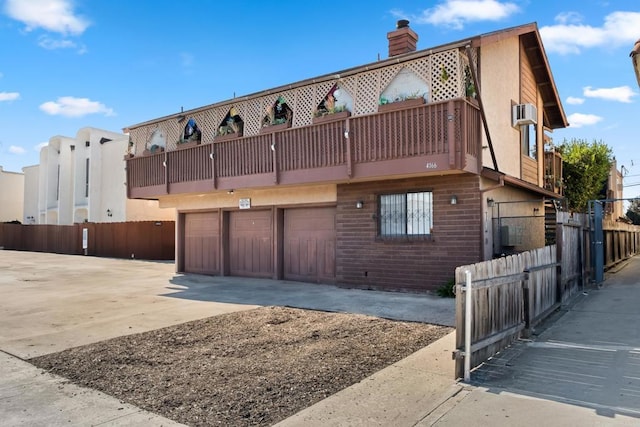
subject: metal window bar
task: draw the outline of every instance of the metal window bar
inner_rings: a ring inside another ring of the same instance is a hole
[[[433,208],[431,192],[415,192],[401,194],[381,195],[380,198],[379,228],[381,236],[396,236],[419,235],[426,235],[430,234],[432,226],[432,214]]]

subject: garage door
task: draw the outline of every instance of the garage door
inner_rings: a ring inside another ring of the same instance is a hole
[[[231,275],[238,276],[271,278],[273,274],[272,210],[243,210],[241,211],[230,212],[229,221],[229,271]]]
[[[322,283],[335,283],[335,243],[336,239],[335,222],[336,207],[328,207],[326,208],[315,208],[289,209],[285,211],[284,226],[284,278],[288,280]]]
[[[220,236],[219,229],[218,212],[208,212],[204,213],[185,213],[184,261],[184,270],[189,273],[204,274],[220,274],[219,261],[219,240]]]

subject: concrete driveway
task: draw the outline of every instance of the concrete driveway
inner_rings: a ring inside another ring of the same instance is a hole
[[[433,296],[343,289],[331,286],[271,280],[174,274],[174,263],[151,262],[14,251],[0,251],[0,290],[4,296],[0,311],[0,350],[24,359],[119,336],[147,331],[216,315],[264,306],[276,305],[339,312],[351,312],[387,318],[450,325],[454,325],[454,301]]]
[[[431,296],[342,289],[337,287],[293,282],[174,274],[174,263],[151,262],[0,250],[0,291],[3,296],[0,306],[0,418],[5,426],[82,426],[87,425],[120,426],[154,425],[173,426],[177,423],[127,404],[97,391],[77,386],[62,378],[41,371],[24,360],[29,358],[128,334],[143,332],[216,315],[270,305],[277,305],[340,312],[351,312],[395,319],[452,325],[454,320],[454,300]],[[436,356],[422,355],[409,361],[406,367],[394,366],[377,381],[366,382],[369,386],[381,383],[404,391],[393,403],[393,409],[419,420],[425,409],[411,404],[417,397],[436,396],[454,381],[450,378],[451,366],[426,375],[428,387],[408,387],[397,369],[404,369],[413,376],[424,368],[420,360],[439,358],[449,361],[454,339],[453,334],[447,336],[446,347],[426,348],[427,352],[437,352]],[[371,393],[371,402],[379,402],[377,386],[377,392]],[[361,413],[351,414],[360,419]],[[391,412],[385,410],[380,416]]]

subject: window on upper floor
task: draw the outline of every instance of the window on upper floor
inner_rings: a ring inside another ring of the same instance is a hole
[[[433,196],[431,191],[423,191],[419,192],[411,192],[395,194],[379,195],[379,204],[378,225],[379,235],[383,237],[402,236],[425,236],[430,235],[433,225]]]
[[[520,132],[522,151],[523,154],[534,159],[537,159],[536,142],[536,125],[532,124],[526,124],[520,126]]]

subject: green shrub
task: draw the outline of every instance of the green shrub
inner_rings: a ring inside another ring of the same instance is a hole
[[[437,295],[442,296],[440,297],[454,298],[455,296],[455,279],[449,279],[446,283],[440,286],[437,290]]]

